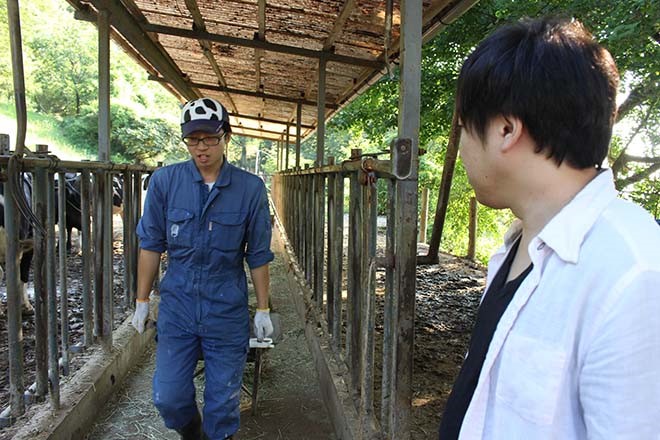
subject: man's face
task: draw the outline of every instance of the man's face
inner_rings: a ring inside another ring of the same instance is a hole
[[[493,124],[489,124],[483,140],[473,131],[468,130],[465,126],[461,131],[460,144],[459,153],[467,174],[469,182],[474,189],[477,200],[484,205],[495,208],[501,208],[498,198],[497,179],[497,153],[496,134],[494,130]]]
[[[223,132],[215,134],[211,134],[203,132],[194,132],[183,139],[186,144],[189,152],[195,163],[200,171],[207,171],[219,169],[222,164],[224,154],[226,146],[226,141],[227,135]]]

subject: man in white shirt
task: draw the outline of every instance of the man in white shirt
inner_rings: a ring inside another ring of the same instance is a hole
[[[482,204],[499,209],[510,208],[518,219],[505,238],[505,244],[490,260],[486,287],[467,356],[448,401],[440,428],[440,439],[660,439],[660,229],[651,216],[640,207],[617,198],[611,171],[600,167],[606,158],[615,115],[618,73],[611,55],[575,20],[546,18],[522,21],[500,29],[483,41],[464,63],[458,82],[456,107],[462,126],[461,157],[477,198]]]

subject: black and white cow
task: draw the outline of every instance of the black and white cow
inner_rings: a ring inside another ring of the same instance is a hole
[[[29,300],[26,287],[28,280],[30,268],[33,257],[33,229],[28,219],[21,215],[19,223],[19,262],[20,274],[19,278],[22,302],[22,313],[29,316],[35,312]],[[6,260],[7,239],[4,220],[5,199],[4,190],[4,185],[0,185],[0,278],[4,277],[3,267],[5,266]],[[28,206],[31,206],[32,186],[30,175],[21,173],[21,185]]]
[[[82,175],[79,173],[67,173],[65,176],[66,200],[66,220],[67,240],[66,245],[69,252],[72,246],[71,237],[73,228],[80,231],[82,227],[82,214],[81,187]],[[123,192],[123,181],[121,177],[114,175],[112,182],[112,194],[113,214],[122,214]]]

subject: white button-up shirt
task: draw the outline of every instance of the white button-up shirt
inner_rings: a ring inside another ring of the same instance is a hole
[[[639,207],[616,197],[611,171],[605,170],[596,177],[561,210],[530,243],[528,251],[534,266],[519,288],[499,322],[490,344],[476,388],[462,425],[459,439],[543,440],[598,439],[660,439],[660,229],[652,217]],[[519,224],[508,234],[505,244],[491,259],[488,270],[487,287],[491,282],[519,231]]]

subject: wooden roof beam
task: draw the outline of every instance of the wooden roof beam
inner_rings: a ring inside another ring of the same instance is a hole
[[[266,0],[258,0],[258,9],[257,13],[258,31],[255,35],[255,39],[265,42]],[[261,79],[261,62],[263,55],[263,50],[258,48],[254,49],[255,65],[255,77],[256,81],[255,88],[256,92],[264,92],[264,85]],[[261,113],[263,113],[265,109],[265,102],[262,101],[262,106]]]
[[[379,69],[385,66],[382,61],[341,55],[325,51],[316,51],[299,47],[265,42],[261,41],[210,33],[204,31],[194,30],[190,30],[168,26],[153,24],[145,24],[143,27],[146,31],[192,39],[202,39],[230,45],[253,48],[259,48],[267,51],[286,54],[315,59],[324,59],[329,62],[335,62]]]
[[[330,33],[326,39],[323,46],[323,51],[329,51],[333,48],[334,44],[341,33],[348,18],[354,9],[355,7],[355,0],[345,0],[345,1]],[[311,79],[307,81],[308,84],[303,96],[309,96],[313,84],[315,84],[314,79],[318,77],[318,65],[316,65],[311,75]],[[292,122],[295,121],[296,115],[296,109],[294,108],[289,118]]]
[[[247,96],[284,102],[295,103],[302,102],[303,105],[315,106],[317,105],[316,101],[305,100],[260,92],[254,92],[250,90],[245,90],[232,88],[220,85],[197,83],[190,82],[189,84],[193,87],[206,90],[211,90],[231,94]],[[165,78],[149,75],[149,80],[160,82],[168,82]],[[325,108],[335,109],[339,106],[335,105],[337,104],[327,103]]]
[[[286,121],[269,118],[258,116],[234,113],[229,113],[229,116],[239,119],[248,119],[277,124],[280,124],[284,126],[289,125]],[[315,128],[315,125],[301,124],[301,128],[307,129],[311,129]],[[241,127],[240,125],[232,124],[232,126],[236,126]]]
[[[213,54],[211,45],[209,41],[200,39],[198,41],[203,52],[218,79],[218,82],[224,86],[227,85],[226,81],[216,60]],[[205,23],[198,6],[196,0],[185,0],[186,7],[193,17],[193,29],[205,32],[206,28]],[[226,94],[228,106],[237,112],[237,107],[230,94]]]
[[[238,125],[239,126],[232,126],[233,133],[239,134],[241,133],[236,133],[236,130],[245,130],[256,131],[261,133],[272,134],[281,136],[285,136],[286,130],[282,132],[271,130],[264,129],[262,128],[250,127]],[[292,143],[296,143],[294,142],[289,142]]]
[[[256,139],[265,140],[276,142],[280,140],[278,137],[271,137],[248,133],[232,133],[233,135],[247,137]]]
[[[173,86],[182,97],[189,100],[198,98],[198,93],[183,79],[183,75],[171,58],[150,38],[130,12],[119,2],[112,2],[101,0],[88,0],[96,10],[105,9],[110,12],[110,25],[151,65]],[[92,11],[88,8],[80,8],[76,14],[76,18],[88,21],[96,22],[97,13]]]

